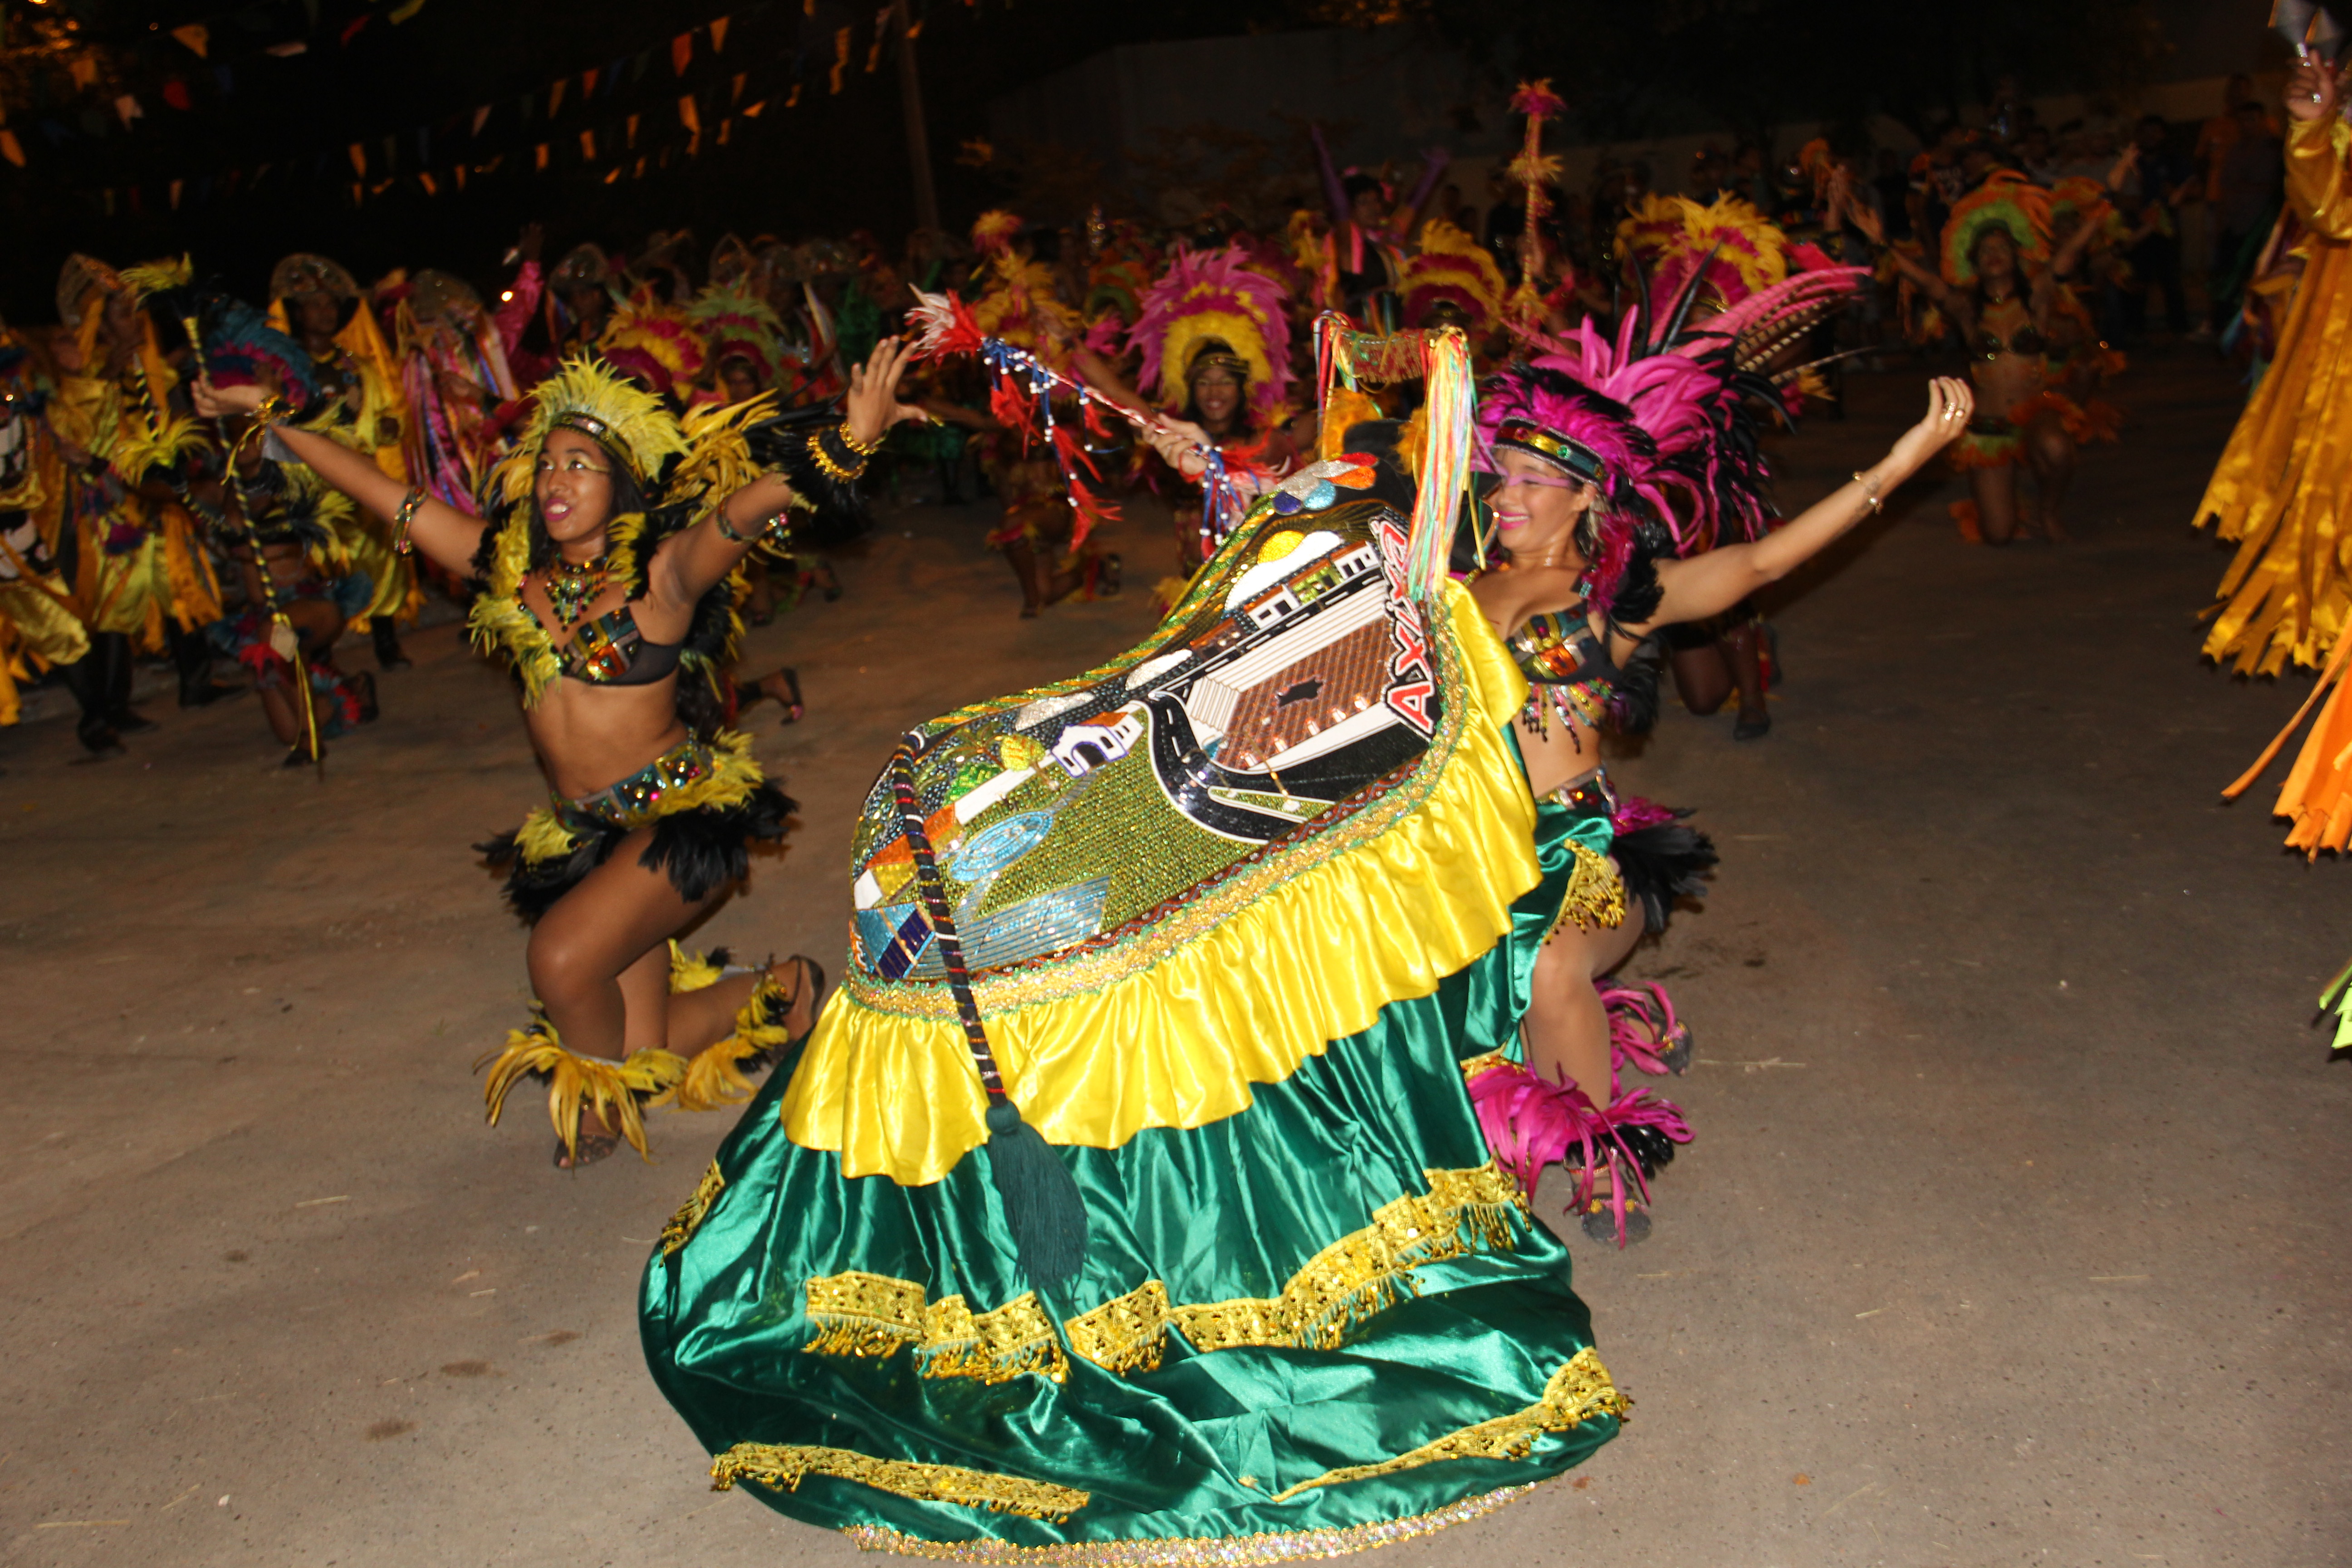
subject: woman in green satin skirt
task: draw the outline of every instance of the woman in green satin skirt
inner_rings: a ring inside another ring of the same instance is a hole
[[[1518,1184],[1494,1164],[1465,1089],[1465,1071],[1515,1037],[1535,961],[1572,870],[1568,809],[1532,800],[1508,726],[1527,687],[1464,590],[1405,593],[1403,519],[1380,500],[1339,499],[1368,476],[1349,462],[1318,464],[1259,503],[1147,644],[1078,679],[961,710],[914,731],[869,800],[854,844],[852,950],[844,987],[800,1056],[772,1078],[663,1237],[644,1279],[643,1338],[656,1380],[714,1456],[713,1479],[877,1549],[985,1562],[1269,1562],[1385,1543],[1473,1517],[1578,1464],[1616,1433],[1626,1405],[1597,1356],[1562,1244],[1529,1219]],[[1057,1202],[1084,1245],[1058,1258],[1035,1240]]]

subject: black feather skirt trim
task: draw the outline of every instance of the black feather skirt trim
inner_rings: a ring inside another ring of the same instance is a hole
[[[646,869],[664,872],[682,900],[692,904],[748,874],[751,842],[780,840],[797,805],[772,782],[761,781],[739,802],[694,808],[661,817],[652,825],[651,840],[637,860]],[[574,825],[576,841],[567,852],[534,860],[523,854],[519,828],[474,847],[491,866],[509,866],[502,895],[524,922],[533,924],[607,858],[631,832],[629,828],[601,823]]]
[[[1640,901],[1648,932],[1663,931],[1675,904],[1680,900],[1703,898],[1706,889],[1706,876],[1719,861],[1708,836],[1679,822],[1688,812],[1674,812],[1675,819],[1619,831],[1610,846],[1630,900]]]

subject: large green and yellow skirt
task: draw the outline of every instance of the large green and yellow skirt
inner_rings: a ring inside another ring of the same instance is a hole
[[[1569,812],[1530,800],[1507,728],[1525,688],[1464,593],[1420,613],[1394,592],[1394,514],[1362,502],[1244,526],[1149,645],[1081,679],[925,726],[918,795],[1007,1092],[1077,1184],[1089,1233],[1083,1267],[1050,1281],[1026,1271],[992,1173],[983,1097],[885,789],[877,789],[854,851],[857,911],[845,984],[802,1055],[766,1086],[660,1243],[645,1278],[642,1330],[653,1375],[714,1457],[713,1479],[873,1548],[988,1562],[1270,1562],[1381,1544],[1476,1516],[1579,1463],[1615,1433],[1626,1405],[1595,1352],[1563,1246],[1528,1217],[1518,1186],[1490,1158],[1461,1069],[1515,1035],[1538,951],[1572,875]],[[1342,738],[1313,746],[1304,701]]]

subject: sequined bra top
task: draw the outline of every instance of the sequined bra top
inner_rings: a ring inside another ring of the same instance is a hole
[[[1988,361],[1997,360],[2006,353],[2030,356],[2042,354],[2047,346],[2045,337],[2030,318],[2021,324],[2006,340],[1989,324],[1984,322],[1980,314],[1979,323],[1970,343],[1977,356]]]
[[[1622,671],[1611,658],[1602,639],[1591,631],[1585,605],[1579,605],[1564,611],[1537,613],[1507,640],[1514,660],[1532,685],[1575,685],[1597,688],[1604,700],[1622,679]]]
[[[605,687],[650,685],[674,673],[680,662],[684,642],[656,643],[646,639],[636,625],[630,606],[625,604],[575,626],[568,642],[556,650],[562,676]]]

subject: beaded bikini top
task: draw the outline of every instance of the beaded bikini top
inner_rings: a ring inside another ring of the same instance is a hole
[[[1514,660],[1531,686],[1526,714],[1531,729],[1544,733],[1546,706],[1591,728],[1601,725],[1609,700],[1622,681],[1624,674],[1609,655],[1604,639],[1591,632],[1585,605],[1580,604],[1562,611],[1537,613],[1506,640]]]
[[[669,676],[679,665],[684,642],[656,643],[646,639],[637,626],[632,608],[625,604],[575,626],[569,640],[555,651],[562,677],[604,686],[631,686],[650,684]],[[539,621],[526,605],[521,606],[536,626]]]

